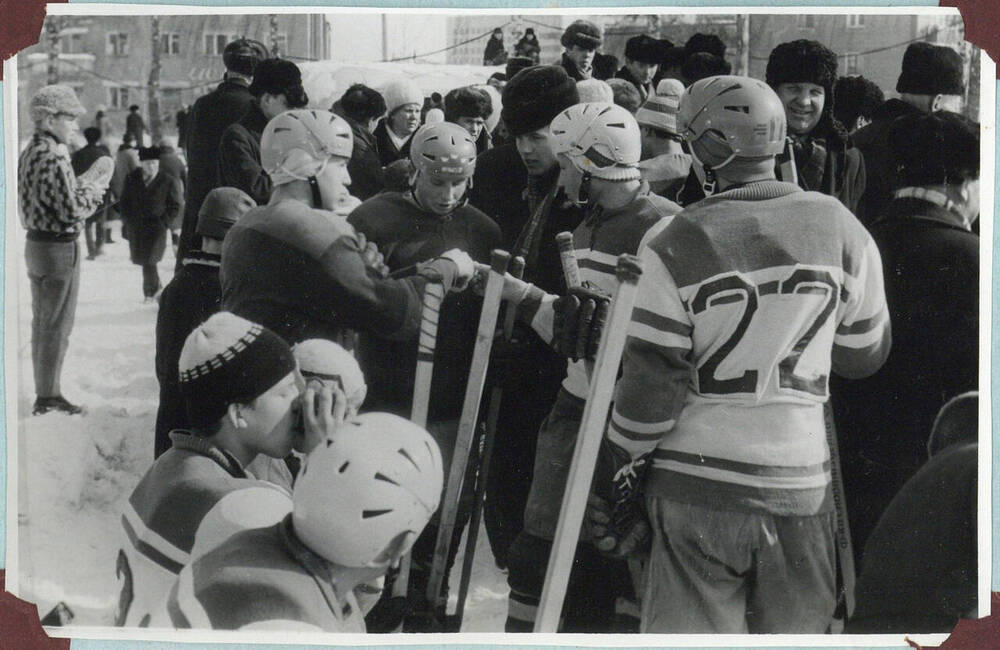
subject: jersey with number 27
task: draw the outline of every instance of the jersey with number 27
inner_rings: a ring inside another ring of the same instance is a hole
[[[860,222],[835,199],[773,180],[733,188],[687,207],[649,245],[642,254],[644,264],[608,437],[636,457],[652,452],[647,492],[712,507],[758,510],[784,516],[815,514],[829,509],[830,460],[823,415],[831,370],[848,377],[866,376],[879,368],[888,353],[890,334],[880,258],[876,246]]]

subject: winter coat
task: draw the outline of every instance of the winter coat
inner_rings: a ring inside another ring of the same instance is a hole
[[[446,251],[455,248],[465,251],[477,262],[489,263],[491,251],[500,245],[501,233],[497,224],[476,208],[465,205],[444,218],[425,212],[400,193],[386,192],[366,201],[355,209],[347,219],[356,229],[377,245],[392,273],[434,258]],[[431,390],[430,417],[434,422],[460,417],[482,301],[469,291],[446,296],[440,314]],[[409,417],[417,353],[416,337],[408,340],[392,341],[370,335],[362,335],[360,357],[370,389],[366,407],[376,410],[388,410]]]
[[[640,105],[645,101],[649,95],[655,93],[655,88],[652,83],[642,84],[637,81],[627,66],[622,66],[615,74],[615,78],[623,79],[629,81],[637,88],[640,98]]]
[[[581,72],[573,60],[564,52],[560,61],[557,65],[561,65],[566,71],[571,78],[578,82],[592,77],[593,67],[591,70],[591,74],[585,75]]]
[[[383,118],[378,123],[373,134],[381,165],[383,168],[397,160],[405,158],[402,150],[409,142],[412,137],[407,139],[404,143],[402,147],[397,147],[388,133],[388,127],[387,118]]]
[[[848,504],[855,544],[863,544],[887,504],[926,459],[926,443],[939,409],[953,396],[978,388],[979,236],[958,226],[942,207],[909,197],[892,201],[884,217],[870,228],[881,254],[892,329],[892,349],[882,369],[865,380],[846,381],[835,378],[831,383],[832,400],[841,447]]]
[[[187,337],[195,328],[220,309],[221,301],[221,288],[219,278],[220,256],[200,252],[195,252],[184,261],[182,267],[163,290],[157,316],[155,369],[160,391],[160,397],[156,420],[155,447],[154,452],[157,457],[170,448],[169,432],[174,429],[187,429],[190,424],[179,387],[178,364],[182,347]]]
[[[125,133],[126,137],[130,135],[134,138],[138,146],[143,146],[143,138],[146,128],[143,118],[138,112],[130,112],[126,118],[126,129]]]
[[[528,36],[523,36],[515,46],[514,55],[518,57],[523,57],[531,59],[535,65],[539,64],[541,48],[537,38],[528,38]]]
[[[349,188],[351,195],[363,201],[367,200],[382,190],[385,184],[382,166],[375,138],[366,126],[344,114],[342,110],[338,111],[339,105],[336,104],[334,112],[344,118],[351,127],[354,138],[352,154],[347,166],[351,181]]]
[[[188,160],[188,182],[185,189],[185,208],[177,258],[182,259],[189,251],[200,249],[200,237],[195,234],[198,213],[206,195],[216,187],[217,174],[216,169],[219,141],[225,128],[239,119],[254,101],[245,81],[234,79],[226,79],[213,91],[199,98],[188,112],[185,128],[187,140],[183,144]]]
[[[109,188],[115,198],[120,198],[124,189],[125,180],[128,175],[140,166],[137,149],[129,147],[119,149],[115,157],[115,166]]]
[[[852,137],[855,144],[863,155],[867,178],[867,183],[859,202],[856,216],[868,227],[884,216],[897,186],[896,170],[888,138],[889,127],[897,119],[903,116],[921,112],[919,109],[899,99],[890,99],[881,105],[874,114],[872,123],[854,133]]]
[[[257,204],[262,205],[268,202],[272,189],[271,179],[262,167],[260,144],[261,135],[268,121],[257,103],[253,103],[238,121],[228,126],[223,132],[219,143],[216,169],[217,173],[216,187],[234,187],[247,193]]]
[[[167,227],[178,218],[184,207],[183,189],[179,180],[161,171],[152,180],[148,185],[143,181],[141,169],[137,169],[127,176],[120,204],[123,223],[123,235],[129,242],[131,261],[138,265],[156,264],[162,259],[165,249]]]
[[[496,39],[491,36],[485,47],[483,58],[483,66],[493,66],[506,64],[507,54],[502,38]]]

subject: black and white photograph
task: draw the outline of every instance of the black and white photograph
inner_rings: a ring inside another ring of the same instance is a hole
[[[931,8],[452,10],[49,5],[39,40],[5,64],[6,150],[7,590],[36,606],[48,634],[89,638],[339,643],[331,634],[397,634],[397,642],[565,642],[558,636],[504,637],[508,632],[598,636],[589,643],[676,645],[679,635],[734,635],[755,646],[784,634],[818,646],[866,634],[874,645],[903,645],[904,636],[942,640],[960,621],[990,614],[990,306],[996,65],[970,41],[958,10]]]

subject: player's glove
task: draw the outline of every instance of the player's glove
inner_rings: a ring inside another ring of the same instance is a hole
[[[468,254],[460,249],[455,248],[444,252],[435,259],[417,265],[418,273],[433,281],[439,281],[443,283],[446,290],[450,292],[459,292],[465,289],[476,272],[476,264]]]
[[[384,257],[374,242],[368,241],[364,233],[357,231],[356,236],[359,248],[365,267],[373,271],[377,277],[384,278],[389,275],[389,270],[384,261]]]
[[[566,295],[554,300],[553,345],[557,352],[575,361],[582,359],[593,360],[596,355],[604,325],[606,321],[610,302],[607,296],[583,287],[571,287]]]
[[[648,455],[633,460],[627,452],[617,445],[605,439],[602,443],[595,472],[592,492],[589,496],[584,524],[585,534],[600,552],[614,558],[619,559],[648,552],[650,538],[650,527],[641,491]]]

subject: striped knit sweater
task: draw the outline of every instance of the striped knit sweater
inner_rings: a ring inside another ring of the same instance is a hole
[[[611,210],[596,209],[573,231],[575,253],[579,266],[581,283],[588,288],[612,296],[616,286],[615,270],[618,257],[622,254],[637,254],[653,236],[666,226],[670,217],[682,209],[676,204],[648,191],[648,187],[644,184],[635,200],[625,206]],[[533,328],[545,341],[552,342],[554,314],[553,303],[557,297],[532,286],[519,308],[519,315],[530,322]],[[567,373],[562,385],[567,392],[581,399],[587,398],[589,384],[585,361],[568,361]]]
[[[653,240],[642,254],[644,265],[607,438],[637,458],[653,452],[646,493],[716,508],[759,510],[783,516],[815,514],[829,509],[829,451],[825,436],[823,409],[831,370],[848,377],[867,376],[879,368],[889,352],[890,331],[879,251],[863,226],[835,199],[772,180],[730,189],[686,208]]]
[[[273,484],[248,478],[234,458],[204,440],[176,430],[171,435],[175,445],[156,460],[129,498],[121,519],[124,536],[115,571],[122,584],[116,625],[156,627],[165,625],[165,604],[170,589],[181,569],[200,553],[211,549],[237,531],[274,524],[291,511],[291,496]]]

